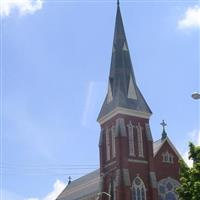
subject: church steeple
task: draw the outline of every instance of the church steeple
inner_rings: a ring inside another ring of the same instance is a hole
[[[141,190],[146,191],[142,179],[149,179],[150,176],[147,172],[145,176],[143,173],[149,167],[150,171],[154,171],[153,166],[151,163],[153,158],[153,151],[152,138],[149,123],[149,118],[151,114],[151,111],[137,86],[133,70],[127,41],[120,9],[119,1],[117,1],[117,9],[113,43],[111,63],[108,84],[108,91],[98,118],[101,128],[100,139],[99,143],[100,159],[101,189],[101,193],[105,192],[112,195],[112,185],[113,187],[113,199],[120,200],[131,200],[140,197],[135,195],[132,199],[131,191],[134,181],[132,180],[138,180],[142,185]],[[108,198],[102,195],[99,200],[105,200]],[[150,185],[146,184],[147,191],[150,191]],[[147,193],[143,192],[144,196]]]
[[[132,65],[130,54],[126,37],[122,18],[119,4],[119,0],[117,2],[117,10],[115,26],[114,37],[112,52],[111,64],[109,77],[108,84],[108,91],[104,102],[97,120],[99,121],[108,114],[118,108],[122,109],[126,109],[133,110],[137,112],[145,113],[150,116],[151,111],[145,100],[142,95],[136,83],[136,82],[133,70]]]

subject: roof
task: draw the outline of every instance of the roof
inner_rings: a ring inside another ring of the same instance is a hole
[[[100,191],[100,173],[99,169],[98,169],[74,181],[73,181],[68,185],[65,188],[57,198],[56,200],[80,200],[85,198],[86,197],[96,197],[97,195]],[[182,159],[180,155],[174,146],[171,142],[168,137],[167,138],[163,140],[161,139],[158,140],[153,143],[153,149],[154,157],[155,157],[165,142],[168,142],[176,154],[179,158],[180,159]]]
[[[154,157],[160,149],[163,144],[163,143],[162,139],[160,139],[156,141],[153,143],[153,151]]]
[[[66,187],[57,198],[56,200],[79,200],[85,197],[90,196],[97,196],[97,195],[99,192],[99,190],[100,174],[99,169],[98,169],[74,181],[73,181],[68,185]]]
[[[168,142],[169,145],[173,150],[179,159],[183,160],[182,156],[180,154],[175,147],[169,138],[168,139],[167,135],[165,139],[160,139],[154,142],[153,145],[153,149],[154,157],[155,157],[165,142]]]
[[[117,10],[114,35],[112,55],[111,62],[109,78],[108,85],[108,91],[104,102],[98,117],[98,120],[104,116],[109,113],[117,107],[121,107],[123,108],[130,109],[147,113],[152,113],[137,85],[136,82],[133,69],[129,50],[122,19],[120,8],[118,3]]]

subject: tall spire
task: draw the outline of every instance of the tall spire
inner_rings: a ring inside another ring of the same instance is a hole
[[[128,109],[134,110],[138,112],[146,113],[151,114],[151,111],[145,100],[142,95],[136,83],[131,61],[128,45],[126,37],[122,18],[119,4],[119,0],[117,0],[117,9],[115,25],[113,45],[112,51],[112,55],[110,71],[108,85],[108,91],[104,102],[99,115],[97,120],[99,120],[106,115],[118,107]]]

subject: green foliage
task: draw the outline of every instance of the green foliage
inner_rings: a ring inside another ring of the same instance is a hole
[[[200,200],[200,146],[196,146],[191,143],[189,143],[189,159],[193,160],[193,167],[189,168],[185,163],[185,162],[181,160],[180,163],[180,182],[181,184],[179,188],[177,188],[177,192],[179,195],[179,200]]]

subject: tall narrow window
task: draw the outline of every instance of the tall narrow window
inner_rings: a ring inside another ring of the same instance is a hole
[[[133,129],[134,127],[132,123],[131,124],[131,120],[127,126],[128,128],[128,132],[129,146],[129,155],[131,156],[135,156],[135,152],[134,139],[134,134]]]
[[[137,176],[134,180],[133,182],[132,189],[132,200],[146,200],[146,191],[145,186],[141,178]]]
[[[116,193],[115,195],[116,191],[116,186],[115,181],[111,180],[111,184],[110,182],[109,187],[108,194],[111,196],[107,197],[110,199],[108,200],[116,200]]]
[[[163,158],[163,162],[169,163],[173,163],[173,155],[171,154],[167,151],[168,152],[166,152],[162,154]]]
[[[137,136],[138,140],[138,156],[140,157],[144,157],[143,150],[143,141],[142,132],[142,128],[139,122],[137,128],[136,126],[137,130],[137,134],[138,138]]]
[[[115,127],[114,124],[111,128],[112,142],[112,157],[114,158],[116,156],[116,152],[115,141]]]
[[[106,132],[106,158],[108,162],[110,159],[110,139],[109,130],[107,127]]]

